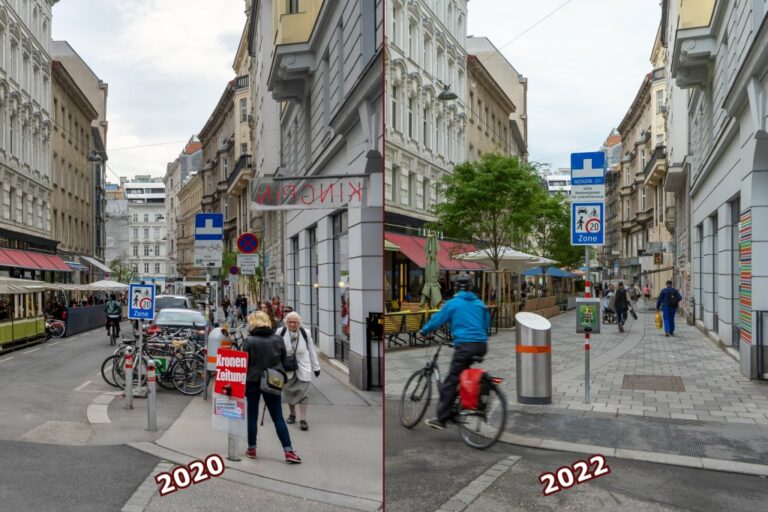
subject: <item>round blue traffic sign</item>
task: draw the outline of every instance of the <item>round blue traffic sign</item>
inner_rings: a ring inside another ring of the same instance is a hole
[[[259,246],[259,239],[255,234],[251,233],[244,233],[238,237],[237,242],[237,246],[241,253],[246,254],[251,254],[256,252]]]

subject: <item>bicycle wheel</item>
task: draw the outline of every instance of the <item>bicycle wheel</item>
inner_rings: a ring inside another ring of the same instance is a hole
[[[203,391],[205,384],[205,362],[203,358],[194,355],[190,356],[185,356],[181,359],[175,360],[169,370],[171,373],[171,377],[174,385],[179,392],[186,395],[195,395],[199,394]]]
[[[507,413],[507,406],[505,397],[499,388],[494,384],[490,390],[487,404],[484,411],[470,410],[461,410],[457,418],[457,423],[460,437],[466,445],[479,450],[489,448],[499,439],[506,425]]]
[[[65,324],[60,321],[55,321],[50,324],[50,332],[52,337],[59,338],[63,337],[65,330]]]
[[[115,381],[113,375],[113,367],[116,363],[123,356],[117,354],[107,357],[103,362],[101,366],[101,374],[106,383],[111,386],[115,387],[119,387]]]
[[[419,370],[411,375],[406,384],[403,390],[400,401],[399,408],[400,421],[403,426],[410,429],[419,423],[423,417],[429,405],[431,398],[432,387],[431,372],[424,370]]]
[[[134,360],[133,377],[133,382],[134,386],[142,386],[146,384],[146,361],[144,357],[140,360]],[[113,366],[113,378],[118,387],[123,388],[125,387],[124,356],[122,354],[118,362],[117,360]],[[138,374],[140,364],[141,366],[142,380],[140,385],[138,379]]]

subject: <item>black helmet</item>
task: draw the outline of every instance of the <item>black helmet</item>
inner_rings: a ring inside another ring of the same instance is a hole
[[[468,274],[459,274],[454,281],[459,291],[468,291],[472,290],[473,286],[473,277]]]

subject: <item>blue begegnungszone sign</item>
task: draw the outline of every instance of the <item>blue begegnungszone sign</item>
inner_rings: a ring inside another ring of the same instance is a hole
[[[133,319],[152,320],[154,317],[155,291],[155,285],[129,284],[128,313],[128,318]]]
[[[572,203],[571,208],[571,245],[579,246],[582,245],[604,245],[604,203],[600,202],[591,202],[589,203]]]

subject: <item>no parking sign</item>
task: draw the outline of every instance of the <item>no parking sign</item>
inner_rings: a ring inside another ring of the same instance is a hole
[[[130,284],[129,289],[129,298],[128,319],[139,319],[152,320],[154,316],[155,288],[153,285]]]

